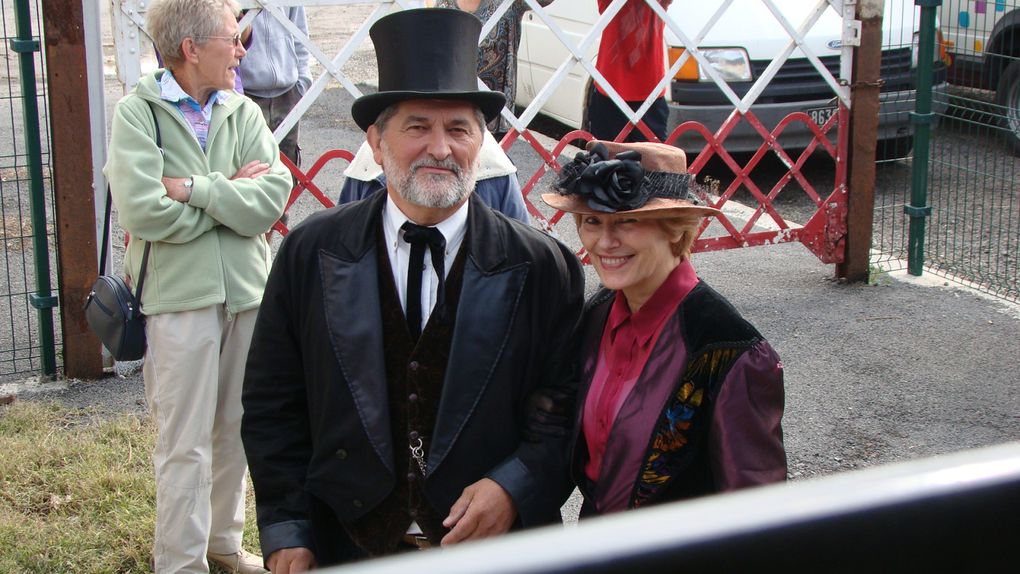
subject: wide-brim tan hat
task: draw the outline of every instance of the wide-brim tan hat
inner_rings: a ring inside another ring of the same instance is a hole
[[[689,215],[705,217],[721,215],[721,211],[712,207],[697,205],[689,201],[676,199],[655,197],[651,198],[642,206],[629,210],[610,212],[594,209],[588,204],[587,199],[575,194],[566,195],[555,193],[546,193],[541,195],[541,199],[549,206],[568,213],[604,215],[626,213],[662,217],[668,217],[676,215]]]

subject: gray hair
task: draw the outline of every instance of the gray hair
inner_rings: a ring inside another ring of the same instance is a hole
[[[222,34],[221,28],[223,11],[228,10],[235,16],[239,13],[239,6],[236,0],[155,0],[147,12],[146,19],[147,30],[154,43],[157,50],[168,68],[183,61],[181,46],[184,39],[190,37],[200,44],[204,42],[204,38]]]
[[[386,125],[396,114],[400,103],[399,101],[386,107],[377,117],[373,124],[381,134],[385,131]],[[484,115],[478,106],[474,106],[473,109],[476,121],[480,130],[484,131],[486,128],[486,124]]]
[[[386,126],[391,119],[396,115],[398,109],[399,101],[398,103],[392,104],[388,106],[380,112],[373,124],[381,135],[385,130]]]

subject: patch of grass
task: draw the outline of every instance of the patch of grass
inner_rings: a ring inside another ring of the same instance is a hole
[[[873,286],[882,286],[891,284],[892,280],[888,274],[887,270],[880,266],[873,265],[869,265],[869,275],[867,283]]]
[[[0,409],[0,549],[0,572],[51,573],[148,573],[155,517],[155,491],[150,455],[156,431],[148,418],[128,415],[105,419],[87,411],[67,409],[58,405],[20,402]],[[244,547],[257,552],[258,547],[253,500],[249,488]]]

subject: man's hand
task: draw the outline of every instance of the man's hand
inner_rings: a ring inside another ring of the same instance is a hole
[[[253,160],[240,168],[230,179],[234,180],[242,178],[248,178],[255,179],[270,172],[270,164],[257,160]]]
[[[294,574],[309,571],[317,566],[314,556],[310,549],[301,547],[293,547],[291,548],[286,548],[275,551],[268,557],[266,563],[270,570],[274,574]]]
[[[166,195],[171,199],[183,203],[187,203],[191,195],[191,189],[184,186],[184,183],[190,178],[178,178],[162,177],[162,182],[166,190]]]
[[[484,538],[505,533],[510,529],[517,515],[517,511],[510,495],[496,482],[487,477],[465,488],[458,500],[453,504],[449,515],[443,522],[443,526],[452,529],[442,540],[441,544],[445,546],[467,540]]]
[[[618,153],[631,150],[641,153],[641,165],[645,170],[650,171],[676,173],[687,173],[687,167],[686,155],[681,149],[671,145],[659,143],[645,142],[619,143],[601,140],[592,140],[586,144],[586,150],[590,151],[594,146],[600,143],[604,145],[612,158]]]

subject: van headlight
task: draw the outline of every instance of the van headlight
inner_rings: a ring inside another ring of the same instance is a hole
[[[700,48],[701,54],[722,78],[728,82],[748,82],[752,80],[750,62],[746,51],[742,48]],[[675,80],[710,82],[711,78],[701,67],[692,55],[686,61],[675,76]],[[669,54],[670,65],[676,62],[685,52],[685,48],[669,47]]]
[[[936,29],[935,40],[935,52],[933,61],[938,62],[940,61],[946,65],[950,65],[951,61],[947,51],[947,44],[940,29]],[[911,67],[916,68],[918,63],[919,43],[920,32],[914,32],[912,37],[911,48]]]

